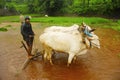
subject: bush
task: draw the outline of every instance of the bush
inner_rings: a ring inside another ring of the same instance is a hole
[[[8,10],[8,11],[12,12],[16,12],[16,8],[15,8],[14,4],[10,3],[6,5],[6,6]]]
[[[28,9],[27,5],[23,5],[25,4],[21,5],[16,5],[16,8],[19,13],[24,14],[25,14],[29,12]]]

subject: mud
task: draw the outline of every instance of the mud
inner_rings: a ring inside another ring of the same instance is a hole
[[[36,59],[35,59],[29,63],[29,64],[25,70],[21,70],[21,68],[23,64],[27,57],[27,54],[24,48],[20,48],[21,44],[22,37],[19,30],[20,28],[20,24],[18,23],[5,23],[4,22],[4,26],[9,24],[13,26],[11,30],[10,28],[7,32],[0,32],[0,80],[120,80],[120,32],[112,30],[113,29],[105,29],[97,28],[96,32],[95,32],[100,38],[101,48],[99,49],[94,48],[88,51],[88,53],[84,55],[78,56],[76,61],[71,64],[70,67],[68,67],[66,66],[67,62],[67,57],[69,56],[62,54],[56,54],[55,53],[53,61],[54,63],[53,67],[49,62],[45,62],[43,61],[41,56]],[[41,24],[37,23],[34,23],[33,25],[33,29],[36,35],[35,36],[35,42],[34,49],[35,47],[37,48],[40,50],[41,50],[41,46],[40,46],[38,38],[41,33],[42,33],[43,29],[38,27]],[[0,23],[0,27],[3,26],[3,24],[1,25]]]

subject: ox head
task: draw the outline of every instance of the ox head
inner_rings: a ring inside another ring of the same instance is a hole
[[[99,39],[97,35],[93,35],[93,39],[91,41],[92,46],[95,47],[100,48],[100,44]]]
[[[100,44],[98,36],[94,34],[90,41],[86,38],[88,37],[85,38],[85,42],[88,47],[93,47],[100,48]]]
[[[91,44],[93,48],[94,47],[100,48],[100,44],[98,36],[94,34],[94,32],[96,29],[91,29],[90,26],[88,26],[83,22],[81,25],[80,27],[79,25],[78,31],[84,35],[82,27],[83,26],[86,26],[90,29],[92,30],[89,30],[90,33],[92,33],[92,37],[87,36],[85,37],[81,36],[84,38],[85,38],[85,42],[87,46],[87,47],[91,47]],[[91,41],[88,40],[89,38],[90,40]],[[91,43],[90,44],[90,42],[91,42]]]

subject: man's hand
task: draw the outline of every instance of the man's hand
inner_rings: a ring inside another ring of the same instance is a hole
[[[34,37],[34,35],[29,35],[29,37]]]

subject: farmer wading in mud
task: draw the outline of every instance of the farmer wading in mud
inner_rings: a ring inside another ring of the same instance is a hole
[[[25,22],[22,23],[21,28],[21,33],[23,37],[24,41],[26,41],[26,43],[28,47],[28,53],[29,51],[28,55],[29,57],[32,56],[31,51],[32,53],[32,48],[34,37],[34,33],[32,29],[31,22],[30,24],[30,19],[27,15],[25,18]]]

